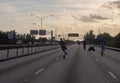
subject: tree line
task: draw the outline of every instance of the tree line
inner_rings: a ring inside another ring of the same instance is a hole
[[[109,34],[110,33],[100,33],[100,34],[96,36],[91,29],[90,31],[85,34],[84,39],[85,40],[87,44],[95,44],[99,45],[99,43],[97,41],[98,38],[102,38],[105,45],[106,46],[113,47],[120,48],[120,33],[119,33],[115,36],[114,37]]]
[[[9,32],[13,32],[13,39],[9,39],[8,36],[8,32],[9,34],[8,30],[7,32],[0,31],[0,45],[6,45],[13,44],[17,44],[15,43],[19,40],[22,40],[22,43],[27,44],[28,42],[32,42],[36,41],[35,36],[33,36],[29,34],[19,34],[14,30],[15,31],[11,31]]]
[[[52,42],[45,37],[42,37],[38,39],[35,39],[37,38],[33,35],[29,34],[19,34],[14,30],[12,31],[8,31],[4,32],[5,31],[0,31],[0,45],[6,45],[17,44],[18,41],[22,41],[21,45],[22,44],[36,44],[34,43],[39,44],[45,44],[45,42],[50,41],[48,42]],[[14,33],[13,34],[13,39],[9,39],[8,35],[9,33],[10,32]]]
[[[16,44],[16,43],[18,40],[22,40],[23,45],[24,44],[28,44],[30,41],[31,43],[38,42],[42,42],[43,45],[47,40],[48,39],[44,38],[35,39],[35,36],[28,34],[18,34],[15,30],[11,32],[13,32],[13,39],[12,40],[8,38],[8,35],[9,31],[5,32],[4,31],[0,31],[0,45],[3,45]],[[114,37],[112,36],[108,33],[102,33],[98,35],[95,35],[91,29],[90,31],[85,34],[84,39],[85,40],[87,44],[95,44],[99,45],[98,41],[97,43],[97,38],[102,38],[104,42],[105,46],[114,47],[120,48],[120,33],[119,33],[115,36]]]

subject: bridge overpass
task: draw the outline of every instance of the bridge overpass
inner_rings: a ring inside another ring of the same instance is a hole
[[[99,47],[95,47],[96,51],[95,52],[86,50],[84,50],[82,45],[73,44],[68,46],[68,51],[67,49],[68,55],[65,59],[63,59],[63,55],[64,55],[62,51],[59,47],[59,46],[54,48],[53,50],[44,51],[31,54],[31,56],[26,55],[25,57],[21,57],[8,60],[0,62],[0,83],[120,83],[120,52],[107,49],[106,50],[103,57],[101,56]],[[4,51],[0,51],[0,58],[1,60],[6,58],[6,52]],[[9,54],[10,58],[11,56],[15,56],[16,52],[15,49]],[[22,50],[20,50],[18,55],[19,57],[22,53]],[[26,54],[27,48],[26,51],[23,53]],[[88,45],[87,48],[88,50]]]

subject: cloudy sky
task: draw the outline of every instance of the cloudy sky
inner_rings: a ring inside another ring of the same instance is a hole
[[[32,29],[40,29],[40,22],[41,24],[40,18],[48,16],[47,18],[44,18],[43,23],[43,29],[51,30],[55,30],[56,27],[57,29],[57,33],[60,34],[64,33],[65,34],[72,32],[82,34],[80,35],[84,34],[90,30],[93,30],[95,34],[98,34],[99,28],[101,32],[101,33],[106,32],[107,32],[114,36],[115,35],[119,32],[120,32],[120,0],[0,0],[0,30],[4,31],[15,30],[19,33],[29,33],[29,30]],[[54,16],[49,16],[52,14]]]

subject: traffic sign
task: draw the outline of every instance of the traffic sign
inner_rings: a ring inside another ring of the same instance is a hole
[[[8,39],[13,39],[13,31],[9,32],[8,33]]]
[[[38,30],[30,30],[30,34],[33,35],[38,35]]]
[[[39,30],[39,35],[46,35],[46,30]]]
[[[79,34],[77,33],[68,33],[68,37],[79,37]]]

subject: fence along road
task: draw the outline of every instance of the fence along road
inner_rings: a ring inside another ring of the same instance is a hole
[[[43,46],[39,45],[20,45],[8,46],[4,46],[0,47],[0,62],[13,59],[25,56],[30,55],[37,53],[46,51],[58,48],[61,47],[57,44],[55,45],[41,45]]]

